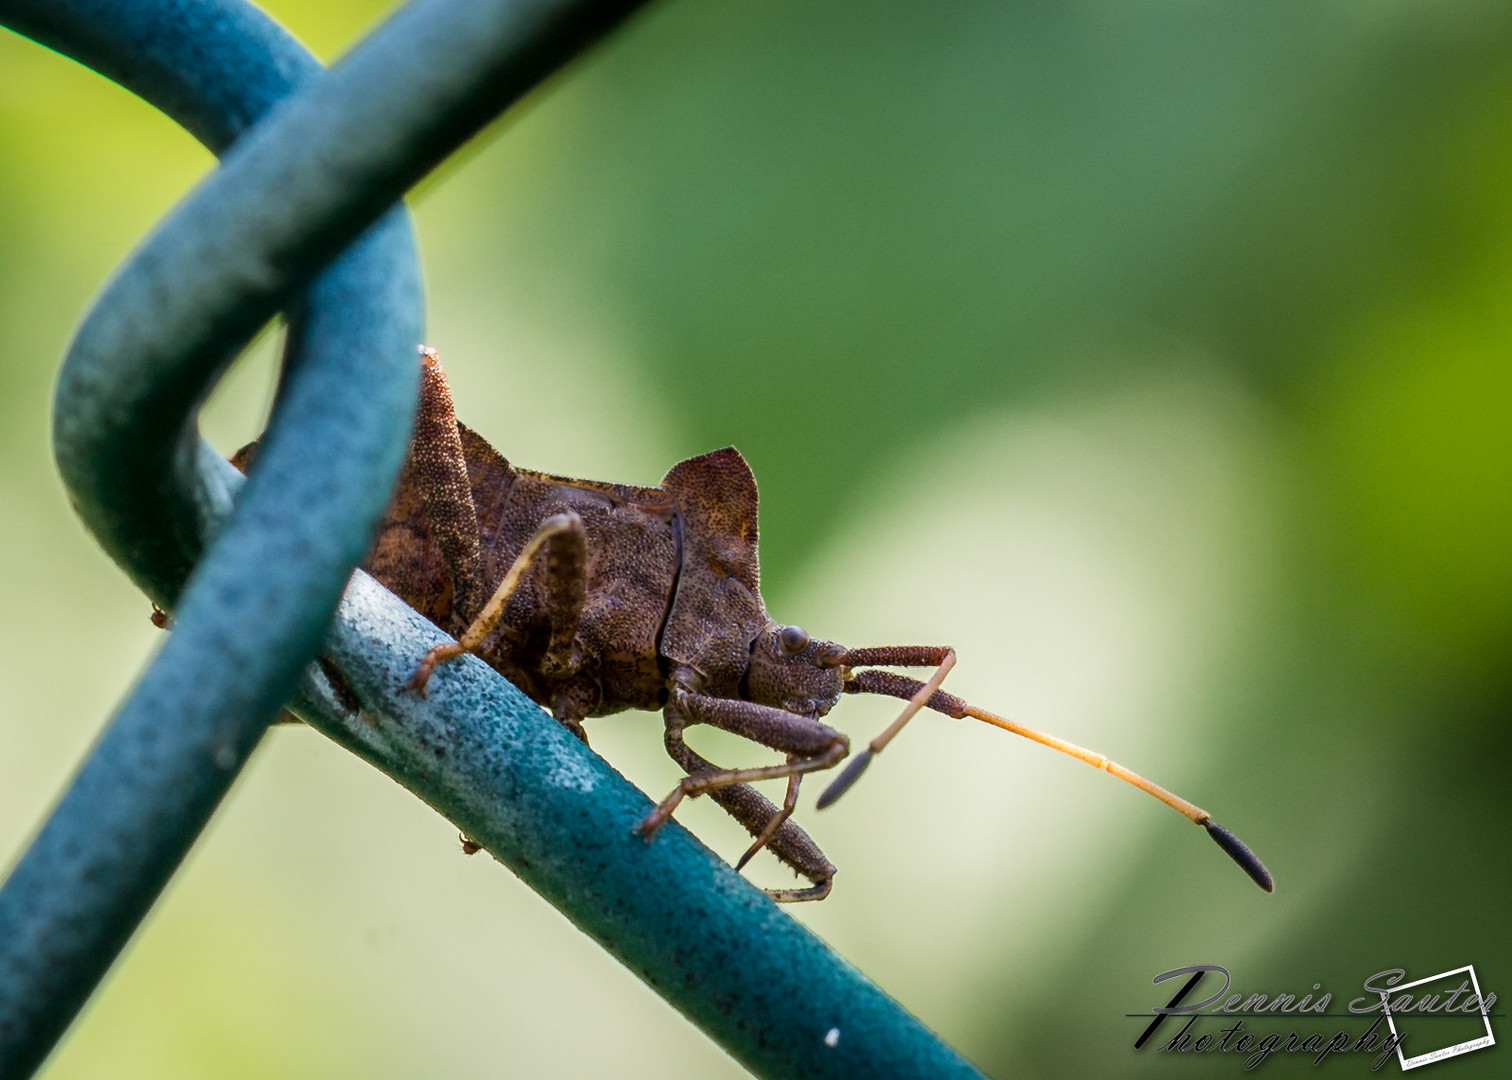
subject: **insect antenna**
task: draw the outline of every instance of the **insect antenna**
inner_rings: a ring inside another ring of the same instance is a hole
[[[857,755],[820,796],[816,805],[822,809],[832,804],[851,787],[869,765],[871,760],[919,710],[926,707],[954,718],[971,717],[1019,735],[1066,754],[1106,772],[1150,794],[1205,829],[1219,847],[1235,861],[1255,883],[1268,892],[1274,891],[1274,879],[1259,858],[1233,833],[1213,821],[1210,813],[1099,753],[978,708],[938,688],[955,661],[954,652],[948,648],[902,647],[852,650],[846,658],[847,667],[869,663],[908,666],[939,665],[929,680],[922,682],[898,674],[876,670],[859,671],[847,678],[843,689],[848,693],[875,693],[906,699],[908,703],[895,721]]]
[[[888,673],[868,671],[846,681],[844,692],[883,692],[907,699],[907,703],[896,719],[855,756],[821,794],[816,804],[817,808],[824,809],[839,799],[862,775],[875,757],[922,708],[932,704],[932,698],[939,693],[940,684],[956,662],[955,652],[950,647],[897,646],[851,650],[840,660],[848,668],[872,664],[895,666],[936,666],[935,672],[923,683]],[[874,690],[859,686],[857,678],[873,675],[897,681],[892,690]]]

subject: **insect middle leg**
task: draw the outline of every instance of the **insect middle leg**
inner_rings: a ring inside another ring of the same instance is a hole
[[[412,453],[417,485],[425,504],[426,516],[452,582],[451,630],[459,640],[429,650],[406,686],[422,693],[436,665],[467,652],[476,652],[498,625],[508,601],[537,559],[545,558],[546,612],[550,627],[547,648],[541,660],[541,672],[550,679],[570,675],[574,665],[573,647],[586,598],[587,555],[586,536],[581,519],[571,511],[546,518],[527,542],[486,602],[480,529],[460,433],[447,380],[436,350],[421,346],[422,372],[420,400]],[[578,711],[566,703],[554,710],[566,727],[583,737]]]
[[[549,674],[567,674],[572,668],[572,648],[586,596],[586,537],[581,518],[569,512],[547,518],[519,553],[485,605],[456,641],[433,647],[422,660],[406,686],[422,693],[436,665],[468,652],[476,652],[497,627],[507,605],[527,571],[544,556],[547,581],[547,603],[550,626],[548,648],[542,660],[542,670]],[[579,726],[564,720],[570,728]]]

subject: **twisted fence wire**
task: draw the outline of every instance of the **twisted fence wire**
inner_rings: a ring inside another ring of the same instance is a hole
[[[439,631],[360,573],[341,594],[368,543],[405,450],[414,407],[421,298],[411,227],[394,200],[462,141],[638,5],[631,0],[414,0],[327,73],[266,17],[240,0],[0,0],[0,21],[98,69],[172,114],[224,161],[131,256],[80,326],[58,380],[54,448],[73,505],[104,547],[155,601],[175,613],[175,628],[0,891],[0,1077],[27,1076],[44,1060],[164,886],[283,702],[400,781],[478,840],[759,1076],[973,1076],[976,1070],[681,829],[669,828],[650,846],[630,834],[650,802],[504,680],[471,657],[441,672],[427,701],[397,691]],[[194,413],[231,359],[280,307],[290,313],[281,383],[255,478],[245,483],[197,436]],[[309,662],[319,653],[334,663],[346,683],[339,694]]]

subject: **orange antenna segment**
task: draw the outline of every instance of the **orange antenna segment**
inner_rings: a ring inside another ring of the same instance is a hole
[[[920,709],[928,707],[954,718],[972,717],[1066,754],[1122,780],[1160,800],[1206,830],[1213,840],[1266,892],[1274,891],[1274,879],[1259,858],[1233,833],[1214,822],[1207,811],[1116,762],[1102,754],[978,708],[938,689],[956,659],[952,650],[943,649],[939,651],[938,668],[926,683],[888,672],[870,670],[857,673],[846,682],[846,692],[879,693],[909,699],[901,714],[861,752],[857,755],[821,795],[816,805],[822,809],[832,804],[852,786],[872,760]],[[886,663],[889,652],[898,654],[897,664],[917,664],[915,658],[902,659],[902,654],[921,650],[856,650],[853,656],[865,656],[866,661]]]
[[[1195,823],[1202,824],[1212,818],[1206,811],[1101,754],[1057,737],[1044,733],[970,705],[963,710],[965,715],[1014,733],[1068,755],[1104,771],[1141,789],[1182,814]]]

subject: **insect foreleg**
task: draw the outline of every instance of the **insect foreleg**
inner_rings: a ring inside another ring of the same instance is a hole
[[[794,773],[789,778],[783,803],[780,809],[770,819],[747,850],[735,864],[736,872],[740,871],[760,851],[767,846],[783,823],[794,813],[803,773]],[[788,759],[791,763],[795,759],[790,755]]]
[[[785,864],[814,883],[812,887],[800,889],[764,889],[777,902],[795,902],[823,899],[830,892],[835,868],[808,834],[762,794],[747,784],[738,783],[709,791],[709,797],[744,827],[754,838],[766,837],[768,848]],[[666,746],[670,756],[691,776],[724,772],[683,742],[680,729],[669,725],[666,735]],[[789,795],[796,801],[796,788],[790,781]],[[794,781],[802,774],[794,774]]]
[[[816,882],[814,890],[782,890],[772,895],[781,900],[816,899],[827,892],[833,869],[809,838],[787,820],[797,802],[798,780],[803,774],[832,767],[849,752],[847,737],[812,718],[744,700],[726,699],[676,691],[666,710],[666,744],[669,753],[689,774],[636,829],[648,838],[667,821],[684,798],[707,794],[745,825],[757,840],[741,860],[741,866],[767,844],[782,860]],[[784,764],[741,769],[720,769],[699,756],[682,740],[685,726],[708,723],[788,754]],[[790,779],[782,810],[745,785],[750,781],[786,778]]]

